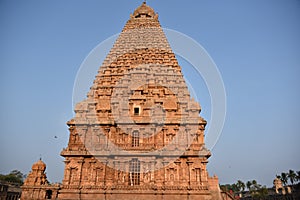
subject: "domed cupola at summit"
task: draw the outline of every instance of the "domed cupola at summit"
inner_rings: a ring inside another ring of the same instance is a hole
[[[143,2],[143,4],[137,8],[134,12],[132,16],[135,18],[142,18],[144,17],[153,18],[158,15],[155,12],[150,6],[146,5],[146,2]]]

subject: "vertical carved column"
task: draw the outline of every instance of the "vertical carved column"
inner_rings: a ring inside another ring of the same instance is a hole
[[[151,146],[155,148],[156,148],[155,143],[156,145],[155,137],[156,133],[155,132],[155,128],[152,128],[150,129],[151,133],[150,131],[151,137]]]
[[[187,160],[186,162],[188,166],[188,184],[190,187],[191,183],[191,167],[193,163],[192,161]]]
[[[177,160],[178,161],[173,162],[176,164],[176,168],[177,172],[176,171],[177,175],[176,184],[179,185],[181,181],[180,178],[180,174],[179,169],[180,171],[180,166],[181,162]]]
[[[97,150],[99,149],[100,139],[100,134],[97,132],[99,132],[99,128],[100,127],[96,126],[92,128],[92,139],[91,144],[92,150]]]
[[[168,174],[167,171],[167,167],[166,166],[168,165],[168,161],[162,161],[164,173],[164,179],[163,184],[166,185],[167,185],[166,182],[167,184],[167,180],[168,178],[167,179]]]
[[[129,164],[130,166],[129,161],[125,161],[124,163],[125,163],[124,167],[125,165],[125,172],[127,172],[125,178],[125,185],[130,185],[129,172],[130,171],[129,166]]]
[[[70,161],[67,157],[64,161],[65,165],[65,171],[64,176],[63,185],[69,185],[70,183],[70,178],[69,180],[70,176],[70,170],[68,164],[69,166]]]
[[[85,144],[87,139],[90,139],[88,138],[87,137],[88,128],[87,126],[83,126],[79,132],[80,135],[79,135],[82,142],[80,150],[84,150],[85,148]]]
[[[162,186],[162,180],[163,182],[162,178],[164,177],[161,177],[162,170],[162,166],[161,159],[159,158],[155,158],[157,159],[155,163],[154,169],[157,169],[154,172],[154,183],[158,186]]]
[[[107,127],[103,129],[105,129],[105,136],[106,134],[105,141],[105,149],[108,149],[108,145],[110,138],[109,139],[109,134],[110,128]]]
[[[108,166],[107,165],[108,161],[104,161],[106,162],[102,161],[104,166],[103,169],[104,183],[103,181],[105,187],[107,184],[107,180],[106,182],[107,178],[107,168]]]
[[[89,179],[89,184],[94,185],[92,184],[96,185],[96,173],[95,166],[96,160],[92,159],[89,161],[90,167],[88,170],[89,171],[93,172],[92,173],[88,175],[90,176]],[[88,171],[87,173],[89,173]]]
[[[163,130],[163,146],[164,148],[167,144],[168,146],[167,141],[167,135],[168,131],[167,133],[168,129],[166,128],[161,129]]]
[[[175,148],[178,149],[179,147],[179,136],[178,132],[179,130],[177,126],[174,128],[175,134],[175,140],[176,138],[175,144]]]
[[[156,161],[152,161],[150,162],[151,166],[151,170],[150,173],[151,171],[150,176],[150,183],[154,183],[155,185],[155,178],[156,180],[155,173],[156,170],[155,169]]]
[[[82,157],[78,160],[79,166],[79,170],[78,168],[79,174],[79,178],[78,176],[79,180],[79,183],[78,184],[80,188],[83,176],[82,173],[83,173],[83,169],[84,157]]]
[[[186,141],[187,143],[185,144],[190,144],[190,128],[187,127],[186,130]],[[189,147],[188,146],[188,148],[189,148]]]
[[[204,160],[204,161],[201,162],[202,168],[201,166],[202,170],[202,174],[201,178],[202,176],[202,181],[207,182],[208,180],[207,174],[208,175],[206,168],[206,163],[208,162]]]

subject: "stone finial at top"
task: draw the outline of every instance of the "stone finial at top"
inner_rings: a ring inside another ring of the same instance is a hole
[[[131,16],[131,18],[158,18],[158,14],[156,13],[155,13],[154,9],[147,5],[145,0],[134,12]]]

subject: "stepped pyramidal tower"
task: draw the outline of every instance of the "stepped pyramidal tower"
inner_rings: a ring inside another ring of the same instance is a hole
[[[207,122],[199,116],[201,110],[200,105],[191,98],[180,67],[174,54],[160,25],[157,13],[144,2],[131,14],[129,19],[100,68],[86,99],[76,105],[74,118],[67,122],[70,133],[68,145],[61,153],[65,160],[64,178],[60,187],[51,198],[66,199],[137,199],[141,200],[156,199],[194,199],[209,200],[222,199],[218,184],[218,177],[209,177],[206,167],[210,153],[205,147],[204,138],[204,130]],[[29,186],[23,186],[28,191]]]

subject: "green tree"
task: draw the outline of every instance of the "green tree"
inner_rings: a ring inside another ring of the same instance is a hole
[[[226,186],[227,185],[220,185],[220,189],[225,192],[229,191],[228,190]]]
[[[242,193],[245,189],[245,183],[240,180],[238,180],[236,184],[235,184],[237,188],[238,192],[238,195],[242,195]]]
[[[256,189],[256,191],[251,195],[255,198],[261,199],[265,199],[268,194],[268,188],[267,190],[266,186],[261,187],[260,185],[258,189]]]
[[[236,193],[236,192],[240,192],[239,191],[237,184],[232,184],[231,186],[231,190]]]
[[[254,190],[256,190],[260,189],[261,186],[262,185],[258,184],[256,180],[252,180],[252,185]]]
[[[221,187],[222,191],[229,192],[233,192],[234,193],[239,192],[238,188],[236,184],[226,184],[224,185],[220,185],[220,189]]]
[[[297,181],[300,181],[300,171],[297,171],[296,173],[296,177]]]
[[[252,186],[252,182],[251,181],[247,181],[246,186],[247,187],[249,192],[251,191]]]
[[[240,180],[238,180],[236,184],[236,185],[238,189],[238,191],[242,191],[242,193],[245,189],[245,183]]]
[[[292,185],[294,185],[294,183],[297,179],[296,180],[297,175],[296,174],[293,170],[289,170],[288,174],[287,175],[287,176],[289,179]]]
[[[23,181],[25,177],[22,172],[21,172],[17,170],[13,170],[8,174],[6,175],[0,174],[0,180],[16,184],[21,185],[23,184]]]
[[[286,185],[288,180],[287,174],[284,172],[282,172],[281,175],[281,180],[284,185]]]

